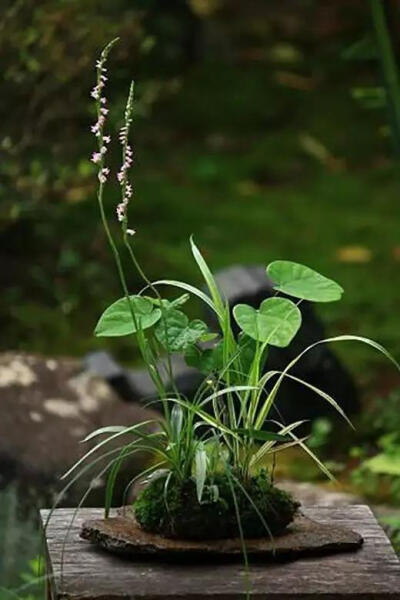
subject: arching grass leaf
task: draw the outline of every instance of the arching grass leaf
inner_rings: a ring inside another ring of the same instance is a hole
[[[338,284],[306,266],[289,261],[279,260],[271,263],[267,268],[267,273],[274,283],[274,289],[289,295],[306,300],[318,302],[327,302],[339,300],[344,292],[343,288]]]
[[[175,280],[158,280],[152,283],[153,286],[166,285],[176,287],[182,289],[195,296],[199,298],[206,304],[216,313],[219,318],[221,316],[211,298],[201,290],[187,283]],[[146,289],[150,286],[146,286],[145,290]]]
[[[171,432],[173,440],[179,440],[181,434],[183,423],[183,411],[181,406],[175,403],[171,412],[170,422],[171,426]]]
[[[213,301],[217,309],[221,314],[223,313],[225,304],[222,298],[214,277],[211,272],[205,260],[200,251],[196,245],[192,237],[191,236],[190,241],[192,253],[206,283],[211,295]]]
[[[145,296],[156,306],[161,308],[165,308],[167,310],[173,309],[177,309],[188,301],[191,296],[187,293],[186,293],[173,300],[162,299],[150,297]]]
[[[233,313],[236,321],[241,328],[243,332],[255,340],[279,347],[287,347],[301,326],[301,314],[297,306],[290,300],[283,298],[270,298],[263,301],[258,310],[248,305],[243,304],[239,304],[234,307]]]
[[[136,320],[135,324],[129,303],[125,297],[118,300],[108,307],[103,313],[96,326],[95,331],[95,336],[112,337],[123,336],[136,333],[138,329],[144,330],[152,326],[157,323],[161,316],[161,312],[159,308],[154,308],[153,303],[147,298],[139,296],[130,296],[130,303]]]
[[[263,431],[265,430],[247,429],[240,428],[235,431],[242,436],[259,441],[267,441],[286,442],[290,440],[289,436],[273,432]]]

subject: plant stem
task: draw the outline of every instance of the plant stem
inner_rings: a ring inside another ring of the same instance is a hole
[[[397,153],[400,153],[400,89],[399,74],[393,49],[392,42],[385,13],[384,4],[382,0],[370,0],[371,13],[380,55],[382,69],[387,95],[387,101],[389,110],[391,117],[393,142]]]

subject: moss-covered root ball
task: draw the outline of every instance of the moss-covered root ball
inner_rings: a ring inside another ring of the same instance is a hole
[[[158,533],[166,537],[197,540],[231,538],[239,535],[238,523],[233,495],[234,490],[240,514],[241,523],[245,537],[254,538],[281,534],[292,521],[300,505],[289,494],[273,486],[266,473],[263,472],[249,480],[245,487],[246,494],[238,483],[230,482],[227,476],[219,476],[213,483],[218,486],[219,496],[217,500],[208,498],[206,492],[200,505],[197,499],[195,482],[191,479],[182,483],[170,479],[167,486],[164,477],[153,481],[145,488],[134,503],[136,519],[143,529],[149,532]]]

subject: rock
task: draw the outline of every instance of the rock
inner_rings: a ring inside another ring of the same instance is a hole
[[[137,405],[125,403],[119,399],[106,382],[81,368],[79,361],[68,359],[47,359],[39,356],[8,352],[0,355],[0,400],[2,417],[0,421],[0,483],[2,487],[11,482],[15,483],[25,499],[38,496],[51,505],[55,492],[64,488],[65,482],[60,482],[60,476],[72,466],[94,443],[80,444],[81,440],[93,430],[108,425],[130,425],[152,418],[157,418],[156,414]],[[100,462],[69,489],[62,501],[62,505],[76,505],[89,485],[93,488],[87,502],[94,506],[104,501],[104,477],[96,477],[107,462]],[[116,501],[120,503],[122,487],[145,465],[145,457],[136,454],[124,462],[119,479]]]
[[[84,365],[91,371],[107,381],[119,396],[125,400],[133,402],[147,401],[150,399],[156,399],[157,395],[156,389],[147,369],[127,369],[118,364],[111,354],[106,351],[95,351],[87,354],[84,358]],[[171,361],[175,384],[178,390],[186,397],[191,397],[202,382],[204,378],[196,369],[188,367],[180,355],[172,355]],[[169,379],[167,373],[167,366],[165,362],[159,361],[160,374],[167,388],[169,384]]]
[[[365,503],[365,498],[348,492],[329,490],[322,486],[313,483],[305,482],[297,482],[289,480],[279,480],[279,487],[284,490],[290,493],[304,506],[335,507],[339,508],[348,505],[359,505]],[[399,544],[400,538],[400,508],[394,506],[369,503],[370,508],[386,533],[390,537],[398,555],[400,548]],[[141,489],[134,486],[132,492]]]
[[[243,550],[240,538],[205,541],[195,541],[171,539],[143,531],[135,520],[131,510],[127,509],[116,517],[88,521],[83,524],[80,535],[85,539],[112,553],[133,557],[144,554],[171,557],[176,556],[185,558],[207,556],[242,556]],[[344,527],[322,524],[300,515],[295,520],[283,535],[277,536],[246,540],[246,550],[249,555],[258,555],[271,560],[286,558],[295,558],[306,555],[318,556],[330,553],[358,550],[363,542],[361,535]]]

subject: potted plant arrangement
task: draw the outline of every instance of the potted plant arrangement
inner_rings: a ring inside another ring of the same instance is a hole
[[[115,261],[124,295],[106,309],[98,321],[95,332],[97,336],[136,336],[138,347],[156,388],[163,412],[158,423],[145,422],[128,427],[106,427],[93,432],[85,441],[97,439],[97,443],[65,475],[75,477],[99,453],[109,459],[104,524],[111,524],[110,514],[114,486],[122,463],[137,452],[147,451],[152,459],[141,477],[146,477],[146,485],[119,523],[117,545],[106,544],[107,534],[98,523],[84,526],[82,535],[109,549],[120,551],[122,541],[137,550],[177,549],[174,544],[201,550],[206,540],[209,548],[229,547],[241,550],[246,557],[246,548],[257,547],[256,539],[277,547],[299,517],[299,504],[292,496],[276,487],[274,480],[274,462],[277,454],[292,446],[301,447],[328,477],[333,478],[327,468],[308,447],[305,436],[297,435],[304,421],[286,424],[273,416],[274,401],[285,377],[297,381],[331,405],[349,422],[338,403],[328,394],[293,375],[292,369],[311,348],[323,343],[357,340],[369,345],[383,353],[398,366],[396,362],[382,346],[368,339],[350,335],[342,335],[319,341],[304,350],[280,372],[267,370],[269,347],[283,348],[289,345],[301,327],[300,302],[330,302],[339,300],[344,292],[340,285],[304,265],[284,260],[275,260],[267,266],[266,273],[273,282],[276,295],[263,301],[258,309],[240,303],[231,310],[219,291],[211,271],[193,239],[189,241],[195,265],[201,272],[207,291],[184,282],[165,279],[152,282],[142,270],[134,248],[135,232],[129,225],[128,210],[132,201],[132,187],[129,177],[132,160],[132,150],[129,142],[134,99],[132,83],[129,91],[123,125],[119,134],[122,156],[122,165],[117,175],[122,198],[116,210],[124,246],[133,266],[143,280],[143,289],[133,296],[129,291],[121,259],[106,217],[103,199],[110,170],[107,164],[110,136],[107,131],[106,60],[115,39],[103,51],[97,65],[97,82],[91,93],[96,103],[97,121],[92,127],[98,146],[91,159],[98,168],[98,200],[102,221]],[[204,379],[192,398],[184,398],[174,386],[171,358],[172,353],[182,353],[187,364],[204,374]],[[219,331],[211,331],[201,319],[190,320],[185,313],[185,305],[192,295],[201,301],[216,315]],[[174,300],[162,298],[161,292],[166,286],[178,289],[180,294]],[[171,381],[167,386],[160,368],[165,368]],[[123,442],[118,449],[108,450],[110,442]],[[233,333],[232,319],[241,331],[236,338]],[[362,540],[354,534],[352,547],[358,547]],[[128,531],[124,538],[124,522]]]

